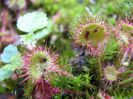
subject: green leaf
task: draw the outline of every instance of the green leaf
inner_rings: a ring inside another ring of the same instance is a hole
[[[36,43],[37,43],[35,38],[35,34],[31,33],[25,35],[21,35],[20,41],[21,41],[24,46],[25,46],[29,49],[32,49],[30,48],[35,47]]]
[[[50,34],[52,25],[52,22],[50,21],[48,21],[48,27],[42,29],[34,33],[32,32],[28,34],[24,35],[21,35],[21,39],[20,39],[23,45],[24,45],[29,49],[31,49],[36,46],[37,41],[45,37]]]
[[[9,78],[11,76],[12,72],[7,70],[6,71],[2,69],[0,69],[0,81],[4,81],[2,80]]]
[[[1,55],[1,61],[5,63],[9,63],[11,61],[11,57],[19,53],[16,46],[9,44],[11,45],[6,46],[4,49],[3,53]]]
[[[36,32],[35,36],[34,36],[36,40],[39,40],[45,37],[50,34],[51,30],[53,24],[51,20],[49,20],[48,23],[48,27]]]
[[[48,19],[45,13],[39,11],[35,11],[35,12],[28,13],[23,16],[22,17],[21,15],[17,21],[17,25],[18,29],[24,32],[33,32],[37,30],[41,29],[47,26],[48,22]]]
[[[10,78],[10,77],[14,70],[15,70],[21,66],[22,66],[22,59],[20,54],[16,54],[18,55],[13,55],[15,56],[11,57],[11,63],[6,65],[1,68],[0,69],[0,81]]]

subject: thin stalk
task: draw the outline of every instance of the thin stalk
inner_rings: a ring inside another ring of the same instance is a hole
[[[126,71],[120,75],[124,75],[128,74],[133,73],[133,70],[128,70]]]
[[[123,85],[133,82],[133,78],[129,78],[129,79],[124,80],[118,83],[120,86]]]
[[[98,64],[97,68],[99,75],[98,74],[100,80],[102,77],[102,71],[101,60],[102,59],[98,58]]]

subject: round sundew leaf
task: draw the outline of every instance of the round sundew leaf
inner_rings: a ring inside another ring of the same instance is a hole
[[[33,81],[35,81],[39,79],[39,77],[40,79],[43,73],[42,70],[41,70],[37,68],[36,69],[36,65],[33,65],[31,66],[29,72],[30,70],[30,75]]]
[[[123,24],[121,28],[122,28],[123,31],[127,33],[131,36],[133,35],[133,26],[131,26],[127,24]]]
[[[87,28],[86,26],[84,30],[81,34],[81,36],[82,42],[86,42],[90,43],[90,41],[92,45],[96,45],[100,42],[104,40],[105,36],[105,32],[104,28],[96,24],[93,24],[89,25]]]
[[[105,72],[106,79],[110,81],[116,81],[117,79],[118,71],[116,70],[117,69],[111,66],[110,66],[106,67],[106,68],[104,72]]]
[[[33,32],[37,30],[41,29],[47,26],[48,22],[48,19],[45,13],[39,11],[35,11],[35,12],[28,13],[23,16],[22,17],[21,15],[17,21],[17,25],[18,29],[24,32]]]

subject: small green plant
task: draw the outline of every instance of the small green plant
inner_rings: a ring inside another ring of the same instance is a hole
[[[118,53],[119,53],[119,46],[118,42],[114,39],[110,39],[109,42],[108,42],[104,52],[103,58],[105,59],[103,60],[108,60],[108,61],[112,60],[116,58]]]
[[[1,73],[0,71],[0,81],[2,81],[11,77],[12,73],[17,69],[21,67],[23,63],[22,62],[21,54],[17,51],[17,48],[13,45],[8,45],[4,50],[2,54],[1,55],[1,61],[8,64],[5,64],[5,66],[2,66],[0,69]]]
[[[35,47],[37,43],[37,41],[45,37],[50,34],[51,29],[52,25],[52,23],[49,19],[49,22],[48,19],[45,13],[44,13],[40,11],[36,11],[34,12],[28,13],[23,16],[19,17],[18,22],[17,20],[17,25],[18,29],[24,32],[28,33],[29,34],[21,35],[21,36],[20,40],[21,44],[26,46],[29,49],[31,49]]]

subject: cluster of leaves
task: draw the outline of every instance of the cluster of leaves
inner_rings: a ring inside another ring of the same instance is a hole
[[[23,45],[27,48],[25,49],[31,49],[36,46],[38,40],[39,40],[45,37],[49,34],[51,30],[52,23],[49,19],[49,22],[45,13],[39,11],[35,11],[35,12],[25,14],[25,15],[20,17],[17,22],[17,25],[18,29],[22,31],[28,33],[24,35],[19,35],[20,39],[16,41],[18,42],[17,46],[14,42],[14,44],[10,44],[6,46],[3,50],[3,52],[0,57],[1,66],[0,69],[0,82],[1,88],[0,92],[2,93],[7,91],[8,90],[13,91],[17,90],[17,91],[19,90],[15,88],[17,87],[13,85],[13,84],[20,83],[18,80],[16,83],[16,81],[12,83],[12,85],[9,83],[7,83],[10,78],[12,79],[10,80],[17,79],[19,78],[17,76],[20,72],[19,68],[20,69],[22,65],[23,66],[22,56],[21,56],[24,50],[21,49]],[[19,50],[20,48],[20,52]]]
[[[11,77],[11,75],[15,69],[16,70],[18,67],[22,66],[22,62],[20,53],[18,52],[16,47],[12,45],[8,45],[4,50],[2,54],[1,55],[1,60],[2,62],[6,63],[6,65],[1,67],[0,70],[1,71],[0,74],[0,81],[1,81],[10,77]]]
[[[23,16],[18,19],[17,24],[18,29],[24,32],[28,33],[29,34],[23,35],[21,36],[21,40],[23,44],[27,46],[29,48],[31,48],[35,46],[38,40],[39,40],[45,37],[50,33],[51,25],[52,24],[51,21],[48,21],[46,14],[42,12],[38,12],[36,11],[37,12],[27,13],[27,14]]]

